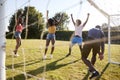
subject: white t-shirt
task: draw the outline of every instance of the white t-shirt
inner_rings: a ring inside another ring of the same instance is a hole
[[[75,35],[79,35],[78,36],[82,37],[82,33],[83,25],[79,25],[81,26],[75,26]]]

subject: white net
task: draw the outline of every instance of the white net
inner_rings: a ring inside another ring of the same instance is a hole
[[[30,49],[28,47],[24,47],[24,48],[19,50],[20,53],[23,53],[20,58],[21,58],[21,63],[17,60],[18,58],[14,58],[12,55],[12,61],[8,61],[10,65],[11,67],[12,65],[12,72],[11,70],[10,72],[11,68],[6,71],[9,73],[13,72],[15,74],[12,74],[11,73],[10,78],[7,79],[10,80],[8,79],[16,80],[20,77],[22,77],[22,79],[20,80],[25,80],[29,79],[30,76],[33,80],[44,80],[46,77],[46,73],[49,72],[48,67],[50,64],[50,62],[48,66],[47,64],[49,63],[44,61],[42,63],[41,61],[43,52],[44,48],[43,46],[45,42],[44,40],[44,43],[41,39],[40,43],[39,45],[37,41],[36,45],[34,40],[34,43],[32,45]],[[110,24],[111,28],[110,33],[110,40],[111,38],[110,42],[111,42],[109,49],[109,61],[114,63],[120,63],[120,58],[119,60],[120,53],[119,55],[120,51],[120,36],[119,38],[120,32],[120,15],[114,15],[110,16]],[[109,15],[114,14],[120,13],[119,8],[114,9],[113,6],[116,7],[118,7],[120,4],[118,3],[117,5],[115,2],[119,1],[117,0],[112,1],[108,0],[94,0],[95,3],[98,7],[95,8],[98,9],[102,14],[106,15],[103,11],[107,12]],[[63,55],[62,53],[66,53],[68,52],[65,52],[63,46],[66,47],[66,41],[65,43],[60,45],[63,47],[57,46],[56,47],[57,51],[61,53],[59,56],[61,57],[61,54],[62,54]],[[77,7],[75,6],[79,4],[81,5],[83,0],[81,0],[81,2],[71,6],[72,7],[66,8],[60,11],[64,11],[72,9],[73,7]],[[31,27],[30,26],[35,24],[39,21],[35,21],[37,22],[34,22],[27,26],[27,27]],[[49,0],[47,4],[46,9],[47,10],[49,5],[51,0]],[[29,46],[28,42],[26,39],[27,43],[26,41],[27,44],[25,44],[25,40],[23,43],[24,45],[28,45]],[[56,61],[55,60],[52,64],[57,62],[61,60],[61,59]],[[34,70],[31,70],[31,66],[36,66],[32,69]],[[14,50],[8,50],[11,51],[6,53],[10,53]],[[30,56],[33,55],[31,54],[36,55],[36,57]],[[26,0],[28,4],[30,0]],[[26,37],[27,39],[27,34],[28,30],[26,33]],[[31,55],[26,55],[26,53],[28,53]],[[34,50],[33,48],[32,46],[33,46],[35,45]],[[40,56],[40,58],[37,58],[37,56]],[[78,48],[75,53],[79,52],[78,51],[77,52]],[[9,57],[10,56],[7,56],[7,60]],[[92,0],[87,0],[90,1],[94,1]],[[53,65],[53,67],[57,67],[55,66]],[[35,1],[33,0],[31,0],[31,1]],[[79,6],[80,8],[82,7],[80,6]],[[69,74],[70,76],[72,75],[70,74]],[[87,7],[89,8],[88,5]],[[39,48],[40,45],[40,50]],[[75,58],[76,60],[76,55]],[[25,74],[23,75],[20,74]],[[37,2],[36,4],[38,4]],[[91,5],[93,5],[92,3]],[[64,0],[63,1],[64,3]],[[8,67],[9,69],[9,66]],[[12,78],[11,76],[12,75]]]
[[[111,15],[109,19],[110,23],[109,22],[110,26],[110,30],[109,28],[110,32],[109,34],[110,36],[110,42],[109,47],[110,45],[109,50],[109,59],[110,63],[115,63],[120,64],[120,57],[119,59],[120,53],[119,55],[120,51],[120,46],[119,48],[120,44],[120,15],[116,14],[118,15]]]

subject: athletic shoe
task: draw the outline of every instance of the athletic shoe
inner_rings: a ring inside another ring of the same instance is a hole
[[[43,57],[43,59],[44,61],[47,57],[45,54]]]
[[[50,56],[51,60],[53,57],[53,55],[51,53]]]
[[[90,79],[97,78],[95,77],[99,76],[99,72],[98,71],[94,71],[91,76]]]
[[[71,53],[69,53],[65,56],[67,57],[71,55]]]
[[[15,57],[18,57],[20,55],[18,54],[14,54]]]
[[[91,76],[92,75],[92,71],[89,69],[88,68],[88,72]]]

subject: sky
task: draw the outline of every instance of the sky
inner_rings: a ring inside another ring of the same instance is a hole
[[[83,22],[84,22],[87,16],[87,13],[90,13],[90,16],[88,22],[83,30],[89,30],[91,28],[95,27],[97,25],[102,25],[103,23],[107,23],[108,21],[108,19],[101,13],[90,4],[89,4],[87,0],[6,0],[5,5],[6,3],[5,17],[6,15],[5,21],[6,19],[6,26],[10,25],[9,24],[10,17],[15,13],[17,9],[24,8],[26,6],[31,5],[29,6],[33,6],[37,9],[36,10],[40,11],[43,14],[44,18],[46,14],[46,10],[49,10],[49,17],[53,17],[55,13],[60,12],[66,12],[70,17],[70,14],[73,14],[74,20],[79,19]],[[110,15],[113,14],[117,14],[119,13],[120,15],[120,9],[118,8],[120,5],[120,0],[93,0],[101,9],[106,10],[104,11],[110,14]],[[72,22],[70,18],[70,22],[68,26],[70,30],[74,30],[74,27]]]

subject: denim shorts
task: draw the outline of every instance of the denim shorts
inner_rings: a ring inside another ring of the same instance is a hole
[[[21,32],[15,32],[15,38],[21,38]]]
[[[54,39],[55,41],[55,34],[48,33],[47,36],[46,40],[47,39],[50,40]]]
[[[82,37],[78,37],[74,36],[72,39],[72,44],[74,45],[75,44],[82,45]]]

